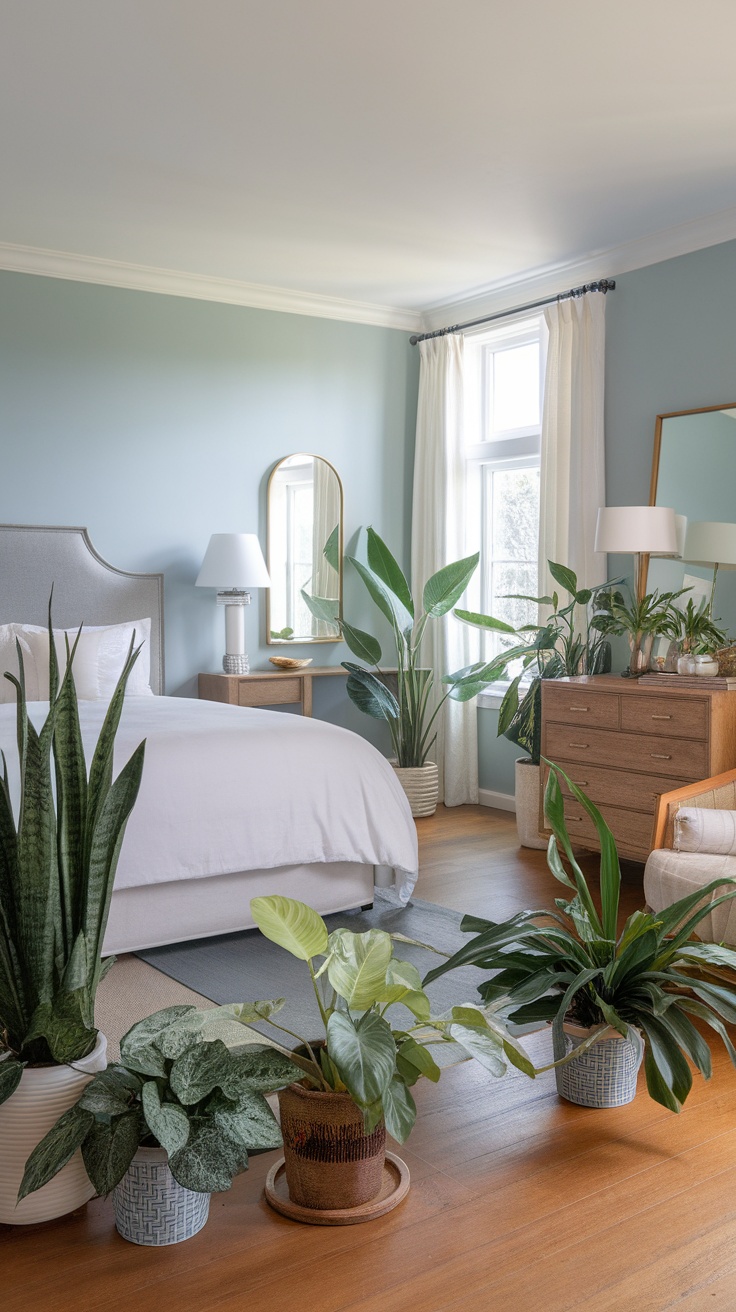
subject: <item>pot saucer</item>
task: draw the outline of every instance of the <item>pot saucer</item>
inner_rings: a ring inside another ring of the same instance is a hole
[[[365,1222],[382,1216],[395,1208],[406,1197],[410,1184],[410,1170],[401,1159],[392,1153],[387,1152],[383,1172],[382,1187],[377,1197],[354,1208],[340,1209],[313,1209],[297,1204],[290,1199],[286,1179],[284,1157],[280,1158],[269,1171],[265,1186],[265,1197],[271,1207],[285,1217],[308,1224],[328,1226],[347,1225]]]

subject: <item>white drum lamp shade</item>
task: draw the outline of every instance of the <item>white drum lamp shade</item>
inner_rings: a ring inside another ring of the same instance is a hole
[[[656,506],[619,506],[599,508],[594,551],[604,553],[640,553],[677,556],[678,552],[677,529],[674,509]]]
[[[249,588],[270,587],[270,579],[257,535],[249,533],[221,533],[212,535],[195,586],[218,588],[218,604],[225,605],[226,649],[222,667],[227,674],[249,674],[249,663],[245,642],[244,607],[250,603]]]

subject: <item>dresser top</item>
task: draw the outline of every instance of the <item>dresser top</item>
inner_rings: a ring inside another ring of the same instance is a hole
[[[588,689],[626,695],[651,696],[659,697],[663,696],[692,697],[736,695],[729,692],[729,688],[717,689],[706,686],[701,689],[690,686],[680,688],[676,675],[663,679],[662,684],[647,683],[643,685],[639,679],[622,677],[619,673],[599,675],[568,677],[557,679],[542,680],[542,689],[556,686],[584,686]]]

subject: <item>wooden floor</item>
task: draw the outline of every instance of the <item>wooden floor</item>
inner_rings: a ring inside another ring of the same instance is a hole
[[[395,1213],[367,1225],[324,1229],[292,1223],[272,1213],[262,1199],[264,1179],[276,1153],[256,1157],[228,1194],[213,1196],[210,1222],[198,1237],[180,1246],[156,1251],[126,1244],[114,1231],[110,1202],[97,1200],[74,1216],[38,1228],[0,1228],[1,1312],[131,1312],[211,1312],[279,1312],[298,1307],[310,1312],[562,1312],[650,1312],[736,1309],[736,1075],[721,1050],[715,1048],[714,1079],[707,1085],[698,1077],[686,1109],[678,1118],[650,1101],[642,1087],[634,1104],[608,1112],[575,1107],[558,1099],[551,1073],[532,1082],[515,1072],[497,1081],[470,1064],[446,1070],[439,1085],[417,1085],[420,1116],[408,1145],[400,1151],[412,1170],[412,1191]],[[465,807],[419,822],[422,854],[420,896],[494,918],[524,907],[546,905],[560,888],[546,871],[544,854],[518,850],[511,818],[486,809]],[[624,914],[641,902],[641,867],[625,870]],[[528,1044],[540,1062],[549,1050],[547,1035],[534,1035]]]

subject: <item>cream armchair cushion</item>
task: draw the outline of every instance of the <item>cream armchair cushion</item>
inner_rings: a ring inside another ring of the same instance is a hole
[[[649,855],[644,872],[644,892],[648,906],[655,912],[661,911],[673,903],[715,880],[736,879],[736,855],[730,855],[657,849]],[[705,941],[726,943],[736,947],[736,898],[721,904],[701,921],[696,931],[699,938]],[[730,889],[725,885],[708,896],[711,901]]]
[[[674,847],[676,851],[694,853],[705,853],[717,855],[736,855],[736,811],[721,809],[707,809],[695,807],[681,807],[675,816],[674,823]]]

